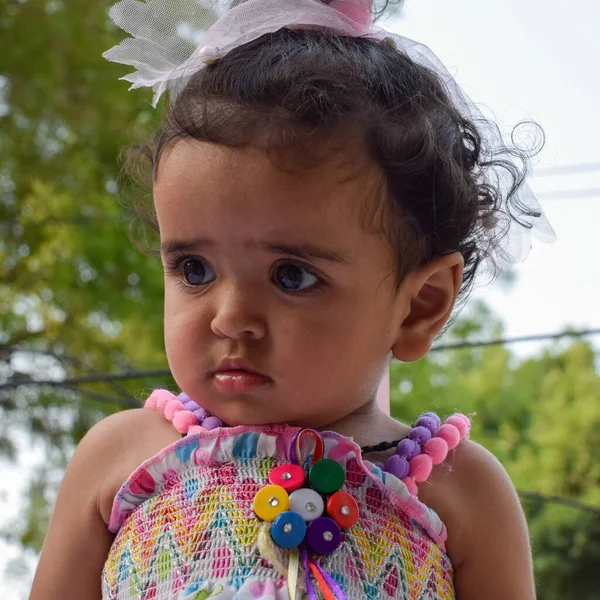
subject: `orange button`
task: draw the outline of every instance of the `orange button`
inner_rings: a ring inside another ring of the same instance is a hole
[[[327,502],[327,512],[336,522],[342,528],[350,528],[356,523],[359,517],[359,511],[358,506],[354,498],[349,494],[343,491],[339,491],[330,496]]]

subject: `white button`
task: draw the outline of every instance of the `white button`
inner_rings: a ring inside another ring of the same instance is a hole
[[[324,502],[320,495],[315,491],[311,489],[302,488],[293,492],[289,497],[291,510],[301,515],[305,521],[309,522],[321,516],[324,511]]]

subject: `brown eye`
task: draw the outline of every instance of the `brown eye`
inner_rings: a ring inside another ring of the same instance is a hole
[[[207,262],[200,259],[190,258],[184,261],[182,265],[182,271],[184,282],[190,286],[198,286],[205,285],[215,280],[216,276],[213,269]]]
[[[283,291],[292,292],[303,291],[313,286],[319,281],[318,277],[311,273],[306,269],[292,263],[286,263],[277,267],[273,276],[274,283],[280,287]]]

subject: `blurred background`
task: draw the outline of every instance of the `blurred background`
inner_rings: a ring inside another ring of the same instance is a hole
[[[162,341],[162,276],[159,262],[134,250],[126,233],[129,216],[119,201],[124,181],[120,176],[118,157],[121,148],[147,139],[161,114],[150,107],[151,95],[147,90],[127,91],[126,67],[105,62],[100,54],[123,38],[107,18],[108,2],[99,0],[0,0],[0,596],[5,600],[26,598],[63,469],[78,441],[93,424],[110,412],[136,406],[151,387],[170,385]],[[495,114],[508,132],[518,121],[534,119],[545,129],[546,146],[536,158],[532,184],[559,238],[554,245],[534,244],[529,260],[493,287],[478,290],[462,316],[427,359],[411,365],[393,364],[391,376],[392,414],[408,423],[422,410],[475,412],[472,437],[493,451],[507,468],[520,492],[531,529],[540,599],[589,600],[600,598],[600,379],[598,367],[600,284],[598,225],[600,221],[600,128],[598,62],[600,58],[600,3],[584,0],[569,4],[538,0],[409,0],[386,27],[430,45],[487,113]]]

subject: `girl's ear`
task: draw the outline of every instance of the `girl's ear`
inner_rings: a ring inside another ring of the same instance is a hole
[[[438,258],[412,271],[403,283],[398,296],[405,313],[399,327],[394,345],[391,350],[395,358],[404,362],[410,362],[420,359],[428,353],[435,338],[449,318],[461,286],[464,264],[464,259],[458,251]]]

